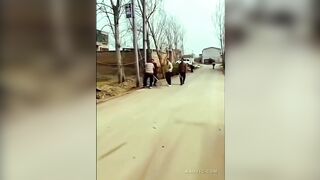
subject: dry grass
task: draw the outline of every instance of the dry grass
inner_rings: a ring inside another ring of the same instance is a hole
[[[108,77],[104,77],[103,80],[99,79],[98,81],[97,79],[97,89],[101,91],[97,91],[97,95],[96,97],[98,101],[103,101],[107,100],[107,99],[115,96],[119,96],[126,93],[136,87],[136,83],[135,76],[127,76],[125,82],[119,84],[116,77],[112,76]]]

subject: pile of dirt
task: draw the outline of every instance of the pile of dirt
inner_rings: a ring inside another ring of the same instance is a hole
[[[111,97],[118,96],[119,96],[126,93],[134,88],[135,88],[136,84],[135,83],[135,78],[134,76],[132,77],[127,77],[125,82],[119,84],[119,83],[112,81],[106,81],[98,82],[97,85],[96,98],[99,100],[105,100]]]

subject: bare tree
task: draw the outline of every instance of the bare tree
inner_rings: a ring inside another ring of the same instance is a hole
[[[136,20],[137,36],[138,50],[142,45],[143,44],[139,41],[142,40],[143,36],[142,21],[142,20],[138,18],[138,16],[135,16]],[[131,32],[133,29],[133,24],[131,19],[128,19],[130,20],[125,22],[127,22],[126,27],[127,27],[126,30],[127,32]],[[133,41],[133,37],[132,35],[134,34],[130,33],[131,39]],[[129,42],[132,44],[134,42]],[[137,11],[136,14],[137,15]]]
[[[147,33],[147,58],[151,58],[151,45],[153,45],[156,50],[157,56],[160,62],[161,67],[163,65],[162,61],[161,50],[161,46],[159,46],[160,43],[163,38],[161,38],[163,33],[162,32],[164,26],[162,13],[165,14],[162,8],[162,6],[163,0],[150,0],[146,1],[146,13]],[[138,18],[140,22],[142,22],[143,16],[143,5],[142,7],[143,0],[138,0],[138,6],[136,10],[137,18]],[[139,31],[141,36],[142,35],[143,29],[143,23],[139,24],[138,25],[138,33]],[[152,39],[152,42],[149,40]]]
[[[143,38],[143,8],[142,3],[143,5],[143,0],[137,0],[137,5],[134,10],[136,15],[135,18],[136,18],[137,36],[138,44],[138,48],[143,46],[142,41],[141,41]],[[163,0],[150,0],[146,1],[146,17],[147,25],[150,29],[150,22],[154,22],[154,18],[153,18],[157,12],[161,10],[161,7]],[[147,58],[150,58],[151,52],[151,46],[150,39],[149,37],[153,37],[152,34],[151,30],[149,29],[147,36]],[[131,21],[127,21],[127,28],[128,26],[132,31],[133,25]],[[143,58],[140,51],[138,51],[139,53],[140,59]],[[151,32],[151,36],[150,35]]]
[[[172,18],[171,25],[172,31],[173,41],[174,49],[178,50],[176,49],[180,48],[177,46],[179,46],[182,34],[182,27],[175,18]]]
[[[180,39],[180,47],[182,55],[184,54],[184,44],[185,34],[185,30],[186,29],[182,28],[180,34],[181,32]]]
[[[178,52],[179,48],[180,48],[182,52],[184,47],[183,47],[185,32],[185,30],[182,25],[178,23],[178,22],[174,17],[172,24],[173,41],[174,46],[175,50],[175,52]]]
[[[171,50],[173,47],[174,36],[173,27],[174,21],[173,17],[167,17],[165,28],[165,38],[166,36],[167,47]]]
[[[162,51],[163,51],[166,45],[166,39],[165,34],[167,19],[167,17],[163,11],[159,11],[157,15],[157,16],[154,17],[154,20],[150,21],[148,21],[148,25],[151,33],[151,38],[152,36],[154,46],[155,46],[158,58],[159,59],[162,71],[162,72],[163,77],[165,73],[164,70],[163,66],[165,65],[165,59],[163,59],[162,55]]]
[[[118,82],[121,83],[125,81],[125,75],[122,63],[122,59],[120,50],[121,46],[120,31],[120,18],[124,11],[123,5],[124,1],[122,0],[111,0],[102,0],[99,2],[97,2],[97,12],[100,13],[100,12],[104,13],[107,18],[108,21],[106,25],[107,26],[111,29],[113,35],[115,40],[115,45],[117,62],[118,66]]]
[[[216,9],[214,19],[214,23],[217,37],[219,41],[221,50],[222,59],[223,67],[225,66],[225,10],[224,1],[222,0],[218,0],[216,7]]]
[[[167,44],[167,48],[168,46],[170,50],[174,50],[177,53],[179,48],[183,48],[184,37],[185,35],[185,31],[183,27],[176,18],[172,17],[168,17],[166,23],[167,23],[165,27],[165,35]],[[169,57],[172,58],[172,56]]]
[[[166,39],[165,34],[167,22],[167,18],[166,13],[165,15],[163,11],[159,11],[159,13],[154,18],[154,20],[148,22],[149,27],[153,41],[155,48],[160,51],[163,50],[166,45]]]
[[[167,15],[163,8],[163,0],[147,0],[146,3],[146,18],[148,29],[148,33],[147,37],[148,43],[147,42],[148,54],[149,58],[151,53],[150,50],[152,45],[156,50],[157,55],[161,65],[164,65],[164,63],[162,55],[162,51],[170,49],[177,49],[182,48],[183,50],[184,30],[175,18]],[[143,13],[143,9],[142,4],[143,0],[136,0],[138,1],[137,5],[139,5],[135,8],[137,23],[138,39],[142,39],[143,26],[142,19]],[[129,21],[127,21],[127,29],[131,29],[133,24]]]
[[[146,24],[148,28],[147,29],[147,57],[150,58],[152,52],[151,51],[150,34],[151,32],[151,36],[152,38],[152,33],[150,29],[150,23],[153,19],[152,18],[156,13],[160,9],[163,2],[163,0],[149,0],[145,2],[146,4]],[[138,13],[142,19],[143,13],[143,0],[138,0]]]

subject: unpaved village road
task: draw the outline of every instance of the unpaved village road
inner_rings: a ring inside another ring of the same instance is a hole
[[[192,73],[187,74],[186,84],[180,87],[178,77],[173,78],[173,84],[171,88],[165,86],[152,89],[142,89],[121,97],[106,102],[97,106],[97,171],[98,180],[224,180],[224,76],[222,72],[218,70],[213,70],[211,66],[203,66]]]

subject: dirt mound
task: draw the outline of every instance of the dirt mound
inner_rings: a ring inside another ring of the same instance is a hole
[[[96,98],[100,100],[106,99],[114,96],[118,96],[123,94],[134,88],[135,88],[135,78],[133,77],[127,77],[126,81],[122,83],[119,84],[119,83],[112,81],[105,81],[97,83],[97,93]]]

